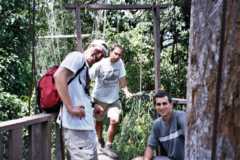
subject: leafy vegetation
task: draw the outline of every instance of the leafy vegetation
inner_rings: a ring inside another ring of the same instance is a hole
[[[0,95],[0,106],[1,110],[0,115],[0,121],[3,121],[13,119],[19,118],[25,116],[28,110],[27,103],[24,102],[16,96],[14,95],[12,95],[6,92],[1,92]]]
[[[114,145],[115,149],[120,152],[119,153],[120,159],[132,159],[132,158],[143,154],[144,149],[146,146],[146,142],[151,129],[152,121],[154,114],[152,103],[149,99],[139,99],[133,98],[135,99],[126,100],[124,104],[124,113],[120,128],[119,129],[119,133],[116,135]]]
[[[36,105],[33,99],[35,93],[33,89],[31,56],[32,34],[31,27],[33,15],[32,10],[33,1],[28,1],[29,4],[22,0],[10,0],[6,1],[0,0],[0,74],[4,76],[0,76],[0,121],[11,119],[27,115],[31,112]],[[83,40],[85,48],[93,38],[101,38],[107,40],[109,44],[118,43],[122,45],[125,49],[124,59],[127,71],[128,86],[132,92],[146,91],[151,92],[154,88],[154,47],[152,17],[151,11],[136,10],[110,11],[97,11],[81,10],[81,17],[82,33],[88,35]],[[150,0],[145,1],[135,0],[124,0],[120,3],[130,4],[151,3],[170,4],[167,9],[161,11],[161,60],[160,73],[161,71],[161,87],[167,90],[175,97],[180,97],[184,98],[186,93],[186,76],[188,37],[190,6],[190,0],[160,0],[156,1]],[[75,19],[74,14],[64,9],[65,4],[77,2],[84,3],[93,3],[93,1],[79,0],[55,0],[51,1],[43,0],[37,0],[35,8],[35,18],[36,44],[35,49],[36,57],[36,80],[50,66],[60,63],[67,53],[75,49],[75,38],[44,38],[44,36],[59,35],[71,35],[75,33]],[[136,99],[125,100],[122,96],[124,109],[121,126],[119,128],[119,133],[116,137],[114,147],[119,153],[122,159],[129,159],[143,153],[149,131],[150,130],[154,112],[151,99],[146,100]],[[119,4],[120,2],[116,0],[112,0],[110,4]],[[28,108],[26,104],[29,100],[32,108]],[[109,3],[103,0],[97,3]]]
[[[30,48],[31,40],[29,32],[29,18],[28,5],[22,0],[17,1],[13,0],[7,1],[0,1],[0,61],[0,74],[5,76],[1,76],[0,81],[0,86],[3,90],[12,94],[21,95],[28,95],[29,89],[29,83],[31,79],[31,70],[30,68],[31,64],[29,59],[30,55],[29,48]]]

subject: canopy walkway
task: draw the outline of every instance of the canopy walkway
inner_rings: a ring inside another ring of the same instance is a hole
[[[56,114],[41,113],[31,116],[13,120],[6,121],[0,123],[0,159],[17,160],[27,159],[36,160],[48,160],[53,159],[62,160],[61,156],[60,141],[60,130],[55,122]],[[99,151],[98,156],[99,160],[116,160],[106,155],[104,152]],[[186,104],[186,100],[183,99],[173,98],[176,104]]]

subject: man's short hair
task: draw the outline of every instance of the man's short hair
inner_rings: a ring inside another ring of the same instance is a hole
[[[120,45],[115,43],[113,44],[112,45],[110,49],[110,51],[112,51],[116,48],[120,48],[122,51],[123,52],[124,52],[124,48]]]
[[[154,96],[154,106],[156,103],[156,98],[158,98],[167,97],[170,104],[172,101],[172,96],[171,98],[170,94],[163,90],[158,90]]]

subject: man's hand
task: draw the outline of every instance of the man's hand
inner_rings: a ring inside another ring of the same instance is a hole
[[[125,87],[121,89],[123,90],[126,97],[126,98],[130,98],[134,95],[130,92],[129,93],[128,87]]]
[[[132,93],[127,90],[127,91],[124,92],[126,96],[126,98],[130,98],[134,95]]]
[[[142,159],[147,160],[151,160],[153,156],[153,149],[149,146],[147,146],[144,153],[144,158]]]
[[[73,115],[79,117],[80,117],[80,119],[84,117],[85,117],[85,107],[83,106],[79,106],[72,108],[69,112]]]
[[[119,79],[120,87],[121,87],[123,91],[126,96],[126,98],[130,98],[134,95],[130,92],[129,91],[127,86],[127,82],[125,76]]]

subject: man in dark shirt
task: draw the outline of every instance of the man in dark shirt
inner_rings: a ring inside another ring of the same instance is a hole
[[[164,91],[158,91],[155,96],[154,98],[154,102],[157,113],[159,113],[161,117],[160,117],[154,121],[153,127],[150,135],[148,140],[148,144],[145,150],[144,156],[144,160],[151,160],[153,156],[153,152],[155,148],[160,145],[160,154],[161,156],[156,157],[153,159],[161,160],[165,159],[165,160],[169,159],[176,160],[184,160],[184,149],[185,133],[184,135],[185,130],[186,116],[185,112],[181,111],[173,111],[173,106],[171,98],[169,94]]]

